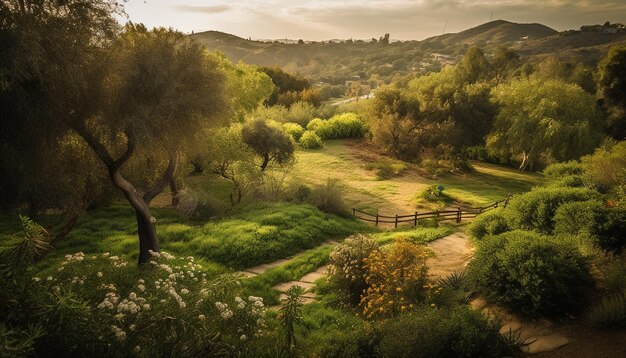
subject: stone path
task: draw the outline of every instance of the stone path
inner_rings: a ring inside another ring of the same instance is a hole
[[[554,323],[544,319],[533,321],[525,320],[500,308],[490,306],[481,298],[473,300],[470,304],[473,309],[481,310],[487,317],[494,318],[498,318],[504,323],[500,331],[504,334],[519,332],[519,337],[521,341],[525,343],[521,348],[522,352],[532,354],[553,351],[569,343],[569,339],[553,330]]]

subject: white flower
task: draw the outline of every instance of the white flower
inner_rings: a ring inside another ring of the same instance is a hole
[[[103,273],[101,272],[97,272],[97,277],[102,277],[103,275]]]
[[[123,330],[118,327],[114,325],[111,326],[115,334],[117,340],[121,342],[125,341],[126,339],[126,334]]]
[[[146,282],[142,279],[140,279],[139,278],[138,283],[143,284]]]
[[[203,315],[201,314],[198,316],[199,320],[203,321],[207,318]]]
[[[102,254],[103,257],[107,257],[111,254],[108,252],[106,252]]]
[[[32,280],[36,282],[39,282],[41,279],[38,277],[33,277]]]
[[[114,316],[114,318],[116,318],[118,320],[122,320],[124,318],[124,314],[122,313],[120,313]]]
[[[129,330],[134,331],[136,329],[136,325],[135,324],[131,324],[129,327]]]
[[[241,341],[245,341],[247,340],[247,336],[244,334],[245,335],[241,335],[240,338]]]
[[[188,289],[184,288],[182,290],[181,288],[181,293],[184,294],[188,294],[190,291]]]
[[[147,311],[148,310],[150,310],[151,306],[150,308],[150,304],[143,304],[143,309]]]
[[[225,320],[226,320],[230,319],[233,315],[233,312],[231,310],[227,309],[221,313],[221,317]]]
[[[139,284],[141,285],[138,285],[138,289],[143,292],[145,291],[145,286],[143,284]]]
[[[134,349],[134,353],[139,353],[141,350],[140,346],[135,346]]]
[[[221,302],[215,302],[215,305],[217,309],[221,312],[228,308],[228,305]]]
[[[137,296],[136,293],[132,292],[129,294],[129,298],[132,300],[137,300]]]
[[[49,276],[45,279],[48,281],[52,281],[53,279],[53,277],[51,276]]]
[[[157,258],[161,256],[162,255],[158,252],[152,251],[154,250],[149,250],[149,254],[153,257],[157,257]]]

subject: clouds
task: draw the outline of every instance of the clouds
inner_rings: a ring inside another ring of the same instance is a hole
[[[151,0],[131,0],[126,9],[134,22],[144,22],[150,26],[169,26],[186,31],[220,30],[245,37],[262,38],[300,38],[314,40],[337,38],[366,38],[377,37],[388,31],[395,39],[420,39],[439,34],[443,31],[443,25],[448,21],[447,32],[457,32],[487,22],[492,17],[517,22],[538,22],[559,30],[573,29],[585,24],[612,22],[623,22],[626,17],[626,1],[622,0],[401,0]]]
[[[208,14],[212,14],[221,13],[230,10],[231,6],[225,4],[221,5],[207,6],[183,5],[176,5],[172,6],[173,9],[178,11],[185,12],[195,13]]]

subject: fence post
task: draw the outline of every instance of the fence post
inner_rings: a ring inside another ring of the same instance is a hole
[[[462,219],[462,212],[460,207],[458,207],[457,218],[457,223],[460,223]]]
[[[504,208],[506,208],[509,202],[511,195],[512,194],[508,194],[504,202]]]
[[[356,209],[354,208],[352,209],[353,215],[354,216],[356,216]]]
[[[376,216],[376,220],[375,223],[378,228],[379,219],[379,215],[377,212]]]
[[[398,214],[396,214],[395,217],[395,228],[399,227],[398,226]]]
[[[415,213],[414,224],[415,228],[417,225],[417,219],[418,213],[417,210]]]

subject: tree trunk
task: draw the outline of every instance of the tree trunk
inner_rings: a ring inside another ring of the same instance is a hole
[[[261,163],[261,167],[260,167],[262,172],[264,171],[269,163],[270,159],[269,155],[265,154],[267,155],[264,155],[262,165]]]
[[[148,211],[147,213],[141,210],[136,209],[136,214],[138,229],[139,245],[140,246],[138,263],[141,264],[146,262],[150,259],[150,255],[149,251],[159,252],[160,250],[158,238],[156,231],[155,221]]]
[[[180,195],[175,178],[170,181],[171,200],[172,206],[177,207],[180,201]]]
[[[529,159],[530,155],[528,155],[524,152],[522,152],[522,162],[519,167],[518,169],[520,172],[524,172],[529,163]]]

